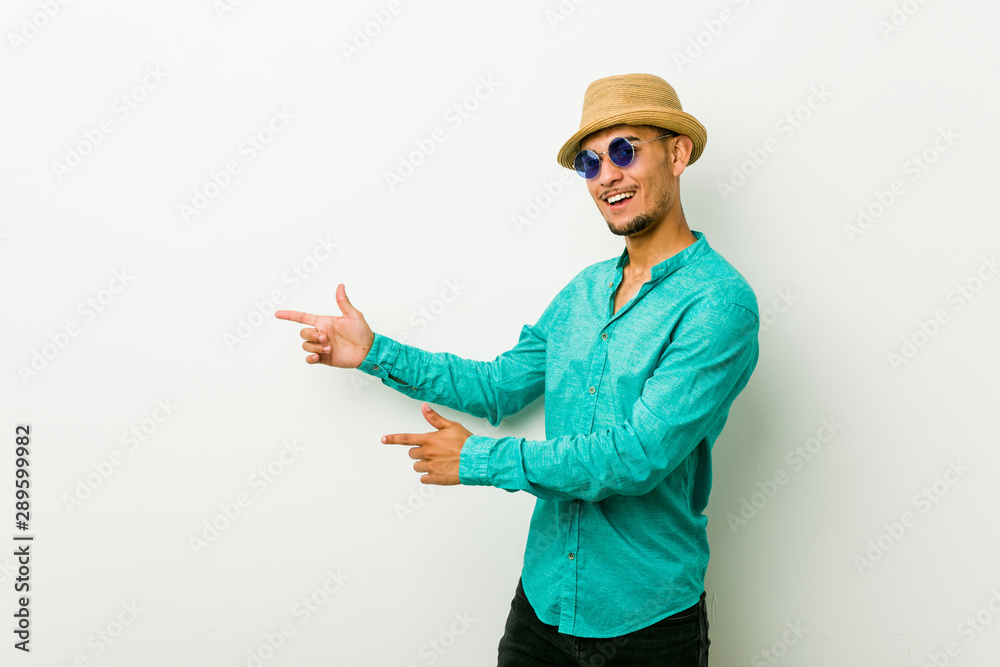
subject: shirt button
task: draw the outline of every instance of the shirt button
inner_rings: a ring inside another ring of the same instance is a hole
[[[595,391],[595,387],[591,386],[589,389],[589,392],[593,394],[596,390]]]
[[[612,287],[613,285],[613,281],[608,283],[608,287]]]
[[[568,556],[569,559],[572,560],[575,558],[575,554],[573,553],[569,553]]]
[[[378,365],[374,365],[373,368],[373,370],[377,371],[381,369],[380,368]]]
[[[601,337],[604,341],[605,340],[608,338],[608,334],[606,333],[602,333]]]

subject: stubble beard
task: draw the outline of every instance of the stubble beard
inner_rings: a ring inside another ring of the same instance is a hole
[[[643,232],[652,227],[665,215],[667,208],[669,193],[664,191],[654,207],[652,212],[645,212],[638,214],[626,222],[620,227],[616,227],[611,221],[606,218],[605,219],[609,229],[613,234],[621,236],[629,236]]]

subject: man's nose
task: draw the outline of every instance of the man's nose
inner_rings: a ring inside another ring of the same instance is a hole
[[[596,178],[598,179],[600,185],[605,186],[609,186],[615,184],[623,178],[623,170],[612,162],[606,155],[605,158],[601,161],[600,170]]]

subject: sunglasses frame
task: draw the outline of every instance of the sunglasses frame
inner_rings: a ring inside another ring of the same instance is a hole
[[[599,153],[588,149],[579,151],[574,158],[574,169],[580,176],[589,180],[596,177],[600,174],[602,163],[602,156],[609,153],[611,149],[611,144],[620,139],[628,144],[631,149],[632,154],[628,161],[623,164],[618,164],[609,154],[609,160],[616,166],[620,168],[624,168],[631,164],[635,158],[635,146],[639,144],[645,143],[668,137],[678,136],[677,133],[670,132],[670,133],[657,137],[651,139],[633,142],[624,137],[616,137],[609,142],[609,147],[606,151]],[[576,165],[581,156],[591,156],[598,161],[598,168],[596,173],[590,177],[586,177],[586,171],[581,171]]]

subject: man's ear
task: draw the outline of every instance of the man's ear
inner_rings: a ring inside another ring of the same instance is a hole
[[[687,135],[679,135],[672,143],[669,151],[668,160],[674,176],[676,177],[681,175],[689,162],[693,149],[693,142]]]

